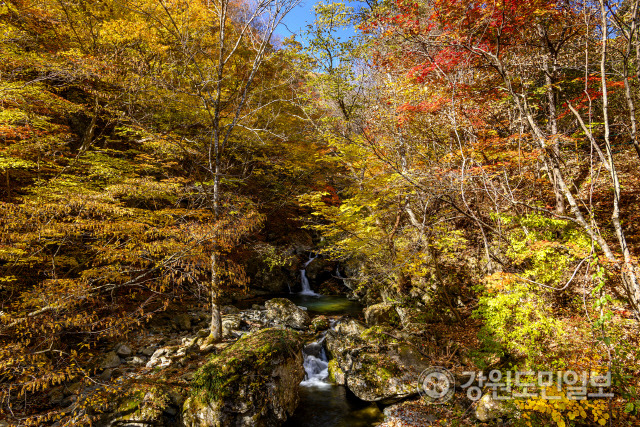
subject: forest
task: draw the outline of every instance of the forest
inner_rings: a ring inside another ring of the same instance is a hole
[[[405,427],[435,425],[592,426],[640,426],[640,43],[640,0],[375,0],[316,3],[314,22],[299,34],[282,38],[279,28],[301,0],[0,0],[0,426],[304,426]],[[310,403],[326,400],[354,405],[343,418],[319,421],[322,411]],[[497,398],[497,384],[508,390],[508,398]],[[354,30],[351,38],[337,36],[345,28]]]

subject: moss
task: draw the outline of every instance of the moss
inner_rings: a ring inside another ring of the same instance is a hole
[[[137,390],[121,402],[118,406],[117,412],[123,412],[123,413],[132,411],[138,408],[143,402],[145,393],[141,390]]]
[[[379,355],[367,354],[362,356],[362,367],[359,373],[365,378],[368,383],[376,384],[384,383],[394,378],[399,378],[403,376],[403,373],[399,366],[385,355]]]
[[[387,326],[375,326],[368,329],[361,333],[360,337],[366,341],[370,344],[385,345],[385,344],[398,343],[399,341],[391,335],[393,335],[393,329]]]
[[[290,300],[283,298],[274,298],[270,300],[269,301],[270,305],[274,305],[279,307],[281,308],[285,308],[289,306],[294,305]]]
[[[314,318],[312,322],[312,329],[316,331],[325,330],[329,328],[330,327],[330,323],[329,319],[325,316],[319,316],[315,318]]]
[[[191,387],[192,395],[202,402],[221,401],[242,389],[258,390],[265,385],[273,368],[273,363],[286,358],[300,351],[302,342],[298,333],[290,330],[270,328],[246,335],[242,338],[219,354],[214,356],[196,372]]]
[[[344,374],[338,364],[336,359],[333,359],[329,361],[328,366],[328,375],[329,373],[328,380],[331,382],[335,383],[337,382],[336,377],[337,373],[339,375],[344,375]]]
[[[395,327],[400,326],[401,322],[401,320],[394,306],[389,312],[389,323],[390,325]]]

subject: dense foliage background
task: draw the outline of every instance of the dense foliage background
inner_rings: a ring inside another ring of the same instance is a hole
[[[343,262],[355,295],[368,304],[384,300],[428,310],[424,324],[444,324],[474,332],[475,340],[459,340],[476,365],[613,371],[616,394],[606,417],[583,417],[597,423],[615,412],[621,420],[638,413],[640,278],[640,156],[636,109],[640,92],[640,1],[624,1],[374,1],[355,7],[340,3],[319,6],[305,43],[271,37],[276,24],[296,2],[121,0],[14,0],[0,3],[0,174],[0,399],[2,414],[19,423],[39,425],[72,416],[46,404],[45,393],[57,384],[95,377],[96,347],[144,329],[147,319],[176,302],[212,304],[212,334],[219,300],[241,298],[253,285],[247,273],[254,253],[270,265],[284,265],[281,248],[306,228],[323,256]],[[580,418],[581,412],[541,405],[529,410],[544,421]],[[125,384],[99,383],[82,405],[97,406]],[[356,25],[358,36],[346,41],[334,38],[334,28]]]

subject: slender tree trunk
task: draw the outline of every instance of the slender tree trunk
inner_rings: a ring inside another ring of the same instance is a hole
[[[219,267],[218,256],[217,238],[214,233],[214,241],[212,246],[211,261],[211,282],[210,286],[211,298],[211,313],[210,336],[216,341],[222,340],[222,332],[221,315],[218,296],[220,287],[218,271]],[[215,155],[215,165],[214,186],[213,197],[214,223],[215,233],[217,233],[217,226],[220,216],[220,209],[219,205],[220,197],[220,173],[221,171],[219,151],[219,136],[217,132],[214,137]]]
[[[547,132],[553,139],[551,144],[554,156],[560,157],[560,152],[557,138],[553,136],[558,134],[557,120],[556,99],[556,94],[554,86],[557,66],[555,49],[551,41],[549,40],[547,31],[541,24],[536,27],[542,43],[545,44],[547,52],[542,57],[543,72],[545,77],[545,81],[547,101]],[[555,206],[556,212],[560,215],[564,215],[566,211],[564,197],[558,183],[559,178],[557,170],[548,171],[550,176],[555,198]]]
[[[560,157],[560,152],[557,138],[553,137],[553,136],[558,134],[557,122],[556,101],[556,95],[553,87],[555,72],[555,66],[551,67],[549,65],[549,59],[546,54],[543,58],[543,63],[545,78],[548,109],[548,132],[553,138],[552,149],[555,156]],[[559,178],[558,173],[554,168],[552,176],[552,181],[555,197],[555,204],[556,212],[560,215],[564,215],[566,211],[564,197],[558,183]]]
[[[210,290],[211,304],[211,314],[210,335],[213,340],[218,341],[222,340],[222,332],[221,315],[218,296],[218,276],[217,272],[218,264],[217,254],[215,250],[211,253],[211,286]]]
[[[640,307],[640,288],[635,269],[620,220],[620,212],[619,208],[621,192],[619,180],[614,162],[610,141],[610,130],[608,114],[608,92],[606,78],[606,67],[608,40],[608,25],[607,11],[605,5],[604,0],[600,0],[600,6],[602,25],[602,49],[600,66],[602,93],[602,100],[603,118],[605,130],[604,135],[607,156],[611,167],[610,173],[614,189],[613,210],[611,218],[622,252],[624,260],[624,267],[622,273],[622,278],[633,305],[637,312]]]
[[[636,57],[638,54],[638,46],[637,33],[638,29],[637,24],[638,16],[639,0],[635,0],[633,6],[632,19],[629,31],[628,32],[628,43],[624,54],[623,65],[623,77],[625,88],[625,97],[629,111],[629,116],[631,127],[631,141],[640,160],[640,144],[638,143],[637,132],[637,124],[635,114],[635,105],[631,91],[631,88],[629,78],[629,61],[631,57],[632,46],[635,38],[636,44]],[[640,72],[637,68],[636,75]]]
[[[603,98],[605,120],[607,135],[606,133],[607,148],[612,177],[614,181],[614,188],[617,193],[616,199],[614,199],[614,211],[612,216],[618,222],[613,224],[625,258],[622,279],[632,305],[637,314],[640,307],[640,287],[637,281],[637,274],[630,255],[619,220],[619,192],[620,188],[615,167],[612,163],[612,154],[610,149],[606,107],[607,103],[606,84],[606,75],[601,69],[604,93]],[[558,183],[569,204],[571,210],[577,223],[581,225],[585,231],[601,248],[608,261],[617,264],[618,260],[606,241],[600,234],[596,226],[591,226],[586,220],[579,206],[578,202],[572,194],[561,173],[559,159],[551,152],[551,156],[543,156],[542,158],[548,170],[553,170],[558,179]],[[509,92],[512,96],[520,113],[530,128],[535,139],[543,150],[549,153],[549,148],[546,144],[546,139],[532,116],[526,97],[521,97],[513,88],[502,62],[497,57],[492,57]],[[601,58],[601,67],[606,66],[606,30],[603,39],[603,54]],[[605,8],[601,1],[601,8]]]

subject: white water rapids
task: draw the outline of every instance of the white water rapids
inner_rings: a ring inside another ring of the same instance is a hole
[[[308,387],[329,387],[332,385],[327,381],[328,375],[328,360],[323,346],[324,334],[318,341],[317,341],[306,346],[303,351],[304,359],[305,378],[300,384],[301,386]]]

